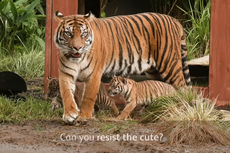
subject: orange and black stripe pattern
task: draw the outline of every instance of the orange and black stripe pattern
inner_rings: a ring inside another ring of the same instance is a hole
[[[55,34],[54,40],[60,54],[59,59],[59,70],[60,88],[64,103],[65,109],[63,118],[72,121],[77,115],[77,106],[74,106],[74,101],[73,94],[75,90],[75,80],[86,81],[86,89],[81,110],[82,116],[91,117],[90,113],[93,107],[94,102],[99,89],[101,76],[127,76],[133,74],[140,74],[144,72],[148,74],[147,76],[151,78],[157,73],[162,80],[176,87],[190,86],[191,84],[187,60],[187,55],[186,40],[183,28],[177,20],[167,15],[152,13],[144,13],[132,15],[110,17],[98,19],[91,14],[83,15],[64,16],[57,11],[56,18],[60,21]],[[71,108],[76,107],[76,110]]]
[[[101,19],[94,18],[90,23],[91,29],[88,24],[85,24],[87,38],[92,36],[92,31],[96,34],[100,35],[101,40],[97,40],[97,45],[101,45],[101,50],[96,54],[102,54],[106,55],[107,62],[103,73],[110,75],[122,75],[137,74],[150,69],[153,67],[158,71],[164,81],[165,81],[176,86],[190,85],[190,79],[187,61],[187,53],[185,37],[182,27],[178,21],[170,16],[153,13],[144,13],[140,14],[123,16],[118,16]],[[57,32],[56,43],[66,47],[68,50],[65,55],[69,58],[74,55],[74,51],[72,51],[73,45],[68,45],[68,38],[65,34],[65,25],[68,25],[68,28],[75,30],[84,24],[84,20],[76,18],[69,18],[66,22],[61,24],[58,28]],[[90,65],[93,60],[90,58],[89,64],[84,68],[87,69]],[[183,70],[184,79],[178,77]],[[86,53],[81,60],[82,61],[88,57]],[[93,44],[93,40],[91,37],[89,43],[84,44]],[[76,26],[77,27],[69,28],[72,26]],[[62,63],[64,62],[61,58]],[[95,55],[98,56],[102,55]]]
[[[111,80],[110,85],[108,89],[108,93],[112,96],[119,94],[123,95],[124,99],[128,102],[127,103],[124,109],[118,117],[118,119],[126,119],[137,105],[149,105],[150,103],[154,103],[154,101],[157,97],[161,97],[161,96],[173,94],[176,91],[174,87],[171,85],[163,82],[150,80],[140,82],[136,82],[133,80],[118,76],[119,77],[115,77]]]
[[[108,93],[112,96],[119,94],[123,95],[127,102],[134,102],[137,104],[142,104],[147,105],[150,103],[154,102],[154,100],[155,98],[174,93],[176,90],[172,85],[159,81],[150,80],[139,82],[135,82],[134,80],[125,78],[124,77],[116,76],[118,77],[114,77],[110,82],[110,85],[108,89]]]
[[[59,108],[57,107],[52,106],[54,104],[58,104],[58,106],[62,106],[63,104],[62,99],[60,93],[59,86],[59,82],[58,78],[48,78],[47,95],[47,100],[52,100],[52,104],[51,102],[52,110]],[[114,100],[108,96],[108,94],[103,83],[101,83],[98,95],[97,96],[96,103],[99,107],[99,109],[102,108],[104,108],[104,106],[109,106],[112,110],[115,115],[118,115],[119,113],[118,109],[117,108]],[[76,86],[77,89],[74,94],[75,99],[79,99],[81,102],[82,98],[83,94],[84,96],[84,92],[85,84],[83,83],[81,83],[77,85]]]

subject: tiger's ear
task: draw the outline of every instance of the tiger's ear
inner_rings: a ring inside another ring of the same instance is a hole
[[[89,21],[91,21],[94,17],[94,16],[91,12],[91,11],[85,15],[84,16],[85,19]]]
[[[64,15],[58,11],[56,11],[55,16],[56,21],[64,20],[63,19]]]

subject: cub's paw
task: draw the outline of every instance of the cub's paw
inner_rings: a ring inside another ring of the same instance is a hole
[[[57,109],[62,107],[62,104],[59,103],[55,101],[52,101],[51,103],[51,107],[52,111],[53,111]]]
[[[117,109],[113,111],[113,113],[116,117],[117,116],[119,115],[119,111]]]
[[[79,113],[80,112],[74,111],[69,112],[71,111],[67,112],[69,113],[64,113],[63,116],[63,121],[66,123],[70,124],[74,124],[74,120],[78,117]]]
[[[128,118],[121,115],[120,114],[118,117],[115,118],[119,120],[127,119]]]

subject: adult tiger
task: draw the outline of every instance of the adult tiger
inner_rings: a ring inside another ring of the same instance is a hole
[[[56,46],[59,50],[59,76],[60,90],[64,105],[63,121],[72,123],[75,119],[91,118],[94,105],[100,84],[102,75],[113,76],[113,75],[122,76],[133,74],[138,74],[145,72],[150,76],[157,71],[163,80],[171,84],[176,87],[190,85],[190,80],[189,71],[187,63],[186,40],[182,26],[177,20],[167,15],[152,13],[145,13],[133,15],[111,17],[99,19],[95,17],[90,13],[83,15],[74,15],[65,17],[57,10],[56,17],[59,23],[55,33],[54,39]],[[86,82],[86,87],[82,105],[80,110],[74,100],[73,94],[75,90],[75,83],[76,79]]]

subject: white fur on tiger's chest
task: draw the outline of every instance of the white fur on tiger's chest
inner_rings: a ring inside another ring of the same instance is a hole
[[[83,61],[79,63],[80,69],[80,71],[78,75],[78,79],[81,81],[85,81],[86,78],[91,74],[93,70],[90,66],[87,68],[86,67],[89,63],[89,61],[87,60],[83,60]]]

